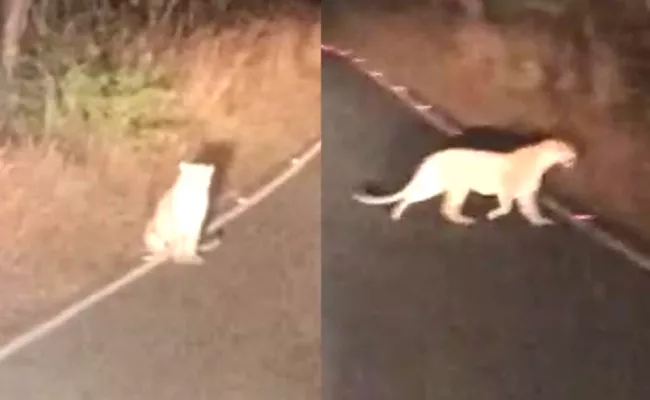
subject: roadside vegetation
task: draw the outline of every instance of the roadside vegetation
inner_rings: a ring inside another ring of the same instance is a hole
[[[263,6],[264,2],[242,1],[83,2],[38,0],[32,4],[13,64],[13,75],[3,80],[2,147],[0,154],[0,292],[0,339],[47,311],[55,308],[137,263],[142,247],[140,234],[157,198],[174,177],[179,159],[191,159],[206,144],[221,143],[233,148],[234,159],[228,166],[228,191],[248,188],[270,169],[320,135],[320,13],[307,4],[284,2],[282,7]]]
[[[596,213],[601,219],[623,228],[622,233],[645,240],[650,240],[650,137],[650,82],[647,78],[650,66],[650,11],[645,2],[627,0],[614,7],[608,2],[548,0],[514,2],[505,0],[421,1],[409,7],[398,5],[394,0],[377,1],[375,9],[339,5],[326,14],[324,40],[353,50],[368,60],[372,67],[383,71],[392,80],[415,89],[432,103],[443,107],[467,125],[490,124],[509,128],[522,134],[543,130],[553,135],[571,140],[584,149],[583,159],[575,172],[553,172],[549,180],[558,195],[580,204],[580,211]]]

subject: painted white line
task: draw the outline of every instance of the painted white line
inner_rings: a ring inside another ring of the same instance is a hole
[[[109,296],[146,275],[162,264],[161,260],[152,260],[133,269],[121,277],[64,309],[51,318],[35,326],[11,340],[5,345],[0,348],[0,363],[4,361],[10,356],[28,345],[40,339],[55,330]],[[240,204],[218,217],[213,224],[215,230],[233,220],[268,196],[297,173],[320,152],[321,142],[320,140],[310,147],[302,156],[298,158],[299,162],[290,164],[285,170],[250,196],[245,204]],[[202,246],[204,248],[219,242],[216,238],[212,243]]]
[[[590,214],[575,214],[571,217],[577,220],[591,220],[595,219],[595,216]]]
[[[559,214],[570,224],[576,228],[612,250],[622,255],[642,269],[650,271],[650,259],[644,254],[634,249],[588,220],[590,219],[578,218],[574,218],[571,212],[551,197],[546,196],[541,199],[542,203],[555,212]]]
[[[643,254],[607,232],[592,221],[597,217],[589,214],[574,214],[551,197],[542,197],[541,202],[554,211],[573,226],[591,237],[597,242],[624,256],[641,268],[650,271],[650,256]],[[395,85],[387,85],[388,89],[397,94],[403,101],[407,105],[413,108],[417,111],[423,111],[430,110],[432,106],[421,105],[408,96],[408,91],[405,86]],[[443,120],[441,121],[438,116],[431,113],[420,113],[427,119],[434,121],[433,125],[440,129],[439,131],[449,136],[459,135],[463,133],[462,129],[448,126],[448,123]],[[364,68],[357,68],[363,73],[369,73]],[[353,56],[354,53],[350,50],[349,55]],[[337,49],[331,45],[330,48]]]
[[[320,140],[313,145],[302,155],[296,158],[296,161],[291,163],[286,169],[267,184],[262,187],[246,199],[246,203],[236,206],[230,211],[216,218],[213,222],[208,225],[207,232],[214,233],[230,221],[238,216],[249,208],[257,204],[295,175],[310,161],[320,152],[321,146]]]
[[[222,239],[221,237],[217,237],[211,241],[203,244],[199,246],[199,251],[200,253],[204,253],[212,251],[218,247],[222,244]]]
[[[331,52],[344,56],[348,56],[352,54],[352,51],[347,49],[340,49],[330,45],[322,44],[321,45],[321,49],[325,51]]]
[[[410,96],[406,87],[399,85],[393,85],[390,81],[386,79],[383,72],[376,70],[370,70],[359,65],[368,61],[367,59],[359,57],[351,50],[346,49],[345,51],[338,49],[333,45],[321,45],[321,49],[326,52],[332,53],[343,57],[348,61],[356,65],[356,69],[365,75],[371,77],[381,86],[393,92],[399,99],[418,112],[426,117],[425,121],[444,133],[451,135],[457,135],[461,133],[463,128],[459,123],[454,124],[445,117],[441,118],[433,107],[422,109],[415,108],[414,105],[419,103]]]
[[[153,260],[142,265],[132,270],[125,275],[100,289],[90,295],[66,308],[50,319],[36,326],[15,338],[9,342],[0,349],[0,364],[8,357],[31,343],[36,341],[57,328],[61,326],[76,316],[117,291],[121,288],[135,281],[149,273],[161,263],[159,260]]]

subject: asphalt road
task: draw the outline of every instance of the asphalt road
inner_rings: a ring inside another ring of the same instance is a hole
[[[229,225],[222,246],[208,257],[208,264],[199,267],[166,265],[109,298],[43,339],[16,353],[0,364],[0,399],[5,400],[285,400],[316,399],[320,397],[320,159],[316,159],[276,192]]]
[[[650,275],[560,221],[554,226],[533,229],[517,213],[491,223],[481,221],[471,228],[451,225],[438,216],[439,199],[412,206],[398,223],[390,221],[386,208],[357,204],[350,195],[369,181],[379,182],[389,192],[402,186],[423,156],[442,144],[442,138],[404,106],[343,61],[323,55],[323,196],[322,200],[323,372],[324,400],[497,400],[512,399],[577,400],[650,399]],[[470,200],[469,214],[488,209],[496,204],[476,197]]]

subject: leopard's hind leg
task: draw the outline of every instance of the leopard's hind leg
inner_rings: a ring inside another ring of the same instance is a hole
[[[469,225],[474,223],[475,219],[462,214],[462,210],[465,200],[469,193],[469,189],[465,188],[450,189],[446,193],[440,210],[442,215],[451,222],[463,225]]]
[[[501,217],[510,213],[513,207],[514,198],[511,194],[507,193],[498,193],[497,196],[499,204],[496,208],[490,211],[486,215],[487,219],[492,220]]]

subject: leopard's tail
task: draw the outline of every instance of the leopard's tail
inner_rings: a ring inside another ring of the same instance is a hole
[[[373,205],[388,204],[396,202],[402,199],[406,188],[405,188],[395,193],[382,196],[373,196],[368,194],[362,193],[357,193],[353,194],[353,199],[361,203],[366,204]]]

